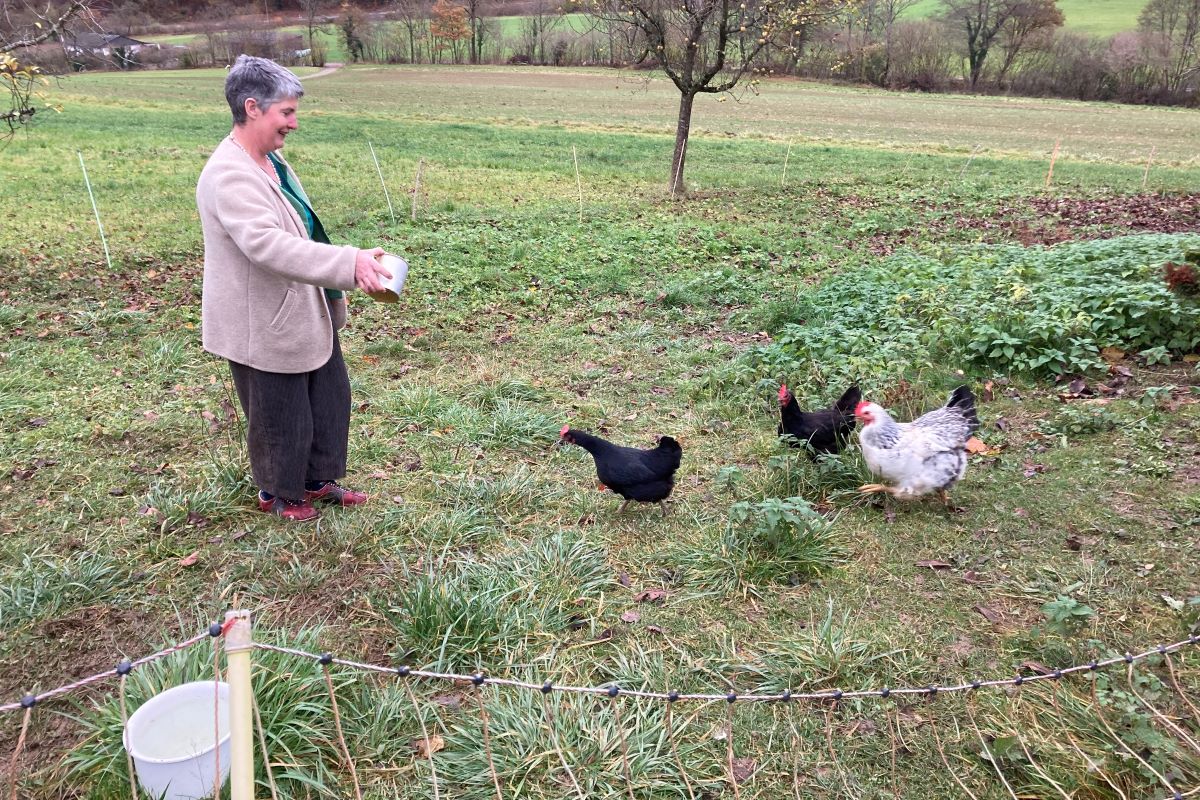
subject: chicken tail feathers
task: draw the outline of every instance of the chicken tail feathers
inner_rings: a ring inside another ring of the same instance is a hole
[[[967,385],[956,388],[950,397],[946,405],[946,409],[955,411],[968,423],[970,431],[975,432],[980,426],[975,407],[975,397]]]
[[[834,408],[845,415],[852,415],[856,407],[861,401],[862,397],[860,389],[855,385],[851,385],[845,392],[834,404]]]

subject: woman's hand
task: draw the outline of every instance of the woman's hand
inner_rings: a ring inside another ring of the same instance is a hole
[[[359,250],[356,255],[355,272],[355,282],[357,287],[367,293],[380,292],[384,287],[382,281],[392,278],[392,273],[383,267],[376,259],[385,254],[385,249],[376,247],[370,250]]]

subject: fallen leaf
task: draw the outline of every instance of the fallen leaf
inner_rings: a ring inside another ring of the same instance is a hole
[[[155,421],[159,419],[160,415],[155,412],[151,410],[147,410],[143,412],[144,418],[149,421]]]
[[[1025,462],[1023,475],[1028,478],[1038,474],[1044,473],[1046,469],[1045,465],[1038,463]]]
[[[39,417],[31,418],[27,423],[29,427],[35,428],[39,428],[43,427],[47,425],[47,420]]]
[[[988,379],[985,383],[980,393],[980,401],[984,403],[991,403],[994,399],[994,382]]]
[[[951,563],[939,560],[924,560],[916,562],[916,566],[921,567],[927,567],[934,570],[943,569],[948,569],[953,566]]]
[[[661,635],[665,635],[665,631],[662,627],[655,625],[648,625],[645,629],[649,632]]]
[[[993,624],[1000,622],[1002,619],[1002,615],[998,612],[984,605],[976,605],[971,608]]]
[[[232,541],[238,541],[246,536],[251,532],[247,529],[244,529],[235,533],[230,537]]]
[[[187,515],[187,524],[200,528],[207,526],[209,522],[207,518],[198,513],[190,510]]]
[[[1037,661],[1028,660],[1023,662],[1019,665],[1018,672],[1027,670],[1040,675],[1047,675],[1053,673],[1052,669]]]
[[[602,642],[610,640],[614,637],[614,631],[610,628],[605,628],[591,641],[596,642]]]
[[[742,784],[749,780],[755,772],[757,766],[754,759],[747,757],[741,758],[733,758],[731,761],[731,770],[734,781],[738,784]]]
[[[1013,512],[1014,516],[1021,518],[1026,518],[1029,516],[1029,512],[1026,509],[1018,507],[1019,508],[1015,508]]]
[[[1184,601],[1179,600],[1168,594],[1162,594],[1161,597],[1168,606],[1173,610],[1177,612],[1182,612],[1185,607]]]
[[[414,749],[418,756],[425,759],[429,759],[433,754],[442,750],[445,748],[445,741],[441,735],[435,734],[427,739],[422,739],[414,740],[412,744]]]
[[[189,555],[179,560],[179,565],[183,567],[191,567],[198,563],[200,556],[199,551],[195,551]]]
[[[1083,546],[1083,541],[1078,536],[1071,534],[1066,538],[1064,543],[1067,549],[1074,551],[1080,551]]]
[[[961,579],[965,582],[973,585],[981,583],[981,575],[977,572],[973,570],[968,570],[961,575]]]
[[[1101,355],[1104,360],[1113,363],[1118,362],[1124,359],[1126,354],[1125,352],[1119,348],[1110,346],[1101,349]]]
[[[667,591],[660,589],[649,589],[638,593],[635,597],[636,602],[653,603],[663,602],[667,596]]]
[[[115,497],[121,497],[126,495],[126,491],[123,489],[118,487],[114,487],[109,490],[108,495]]]
[[[631,580],[629,576],[625,571],[621,571],[618,576],[618,581],[621,586],[628,588],[631,584]]]
[[[460,708],[462,699],[459,695],[449,694],[441,694],[431,697],[432,701],[444,708],[452,710],[456,710]]]
[[[989,447],[982,441],[976,437],[972,436],[967,441],[965,447],[968,453],[975,454],[983,454],[989,452]]]
[[[632,609],[623,613],[620,618],[624,622],[630,624],[638,622],[640,619],[640,614]]]

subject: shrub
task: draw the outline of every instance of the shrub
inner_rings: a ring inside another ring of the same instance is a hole
[[[751,376],[809,375],[813,383],[831,385],[858,379],[866,387],[892,382],[915,369],[955,366],[1038,375],[1080,373],[1103,367],[1100,350],[1111,346],[1132,352],[1161,347],[1171,354],[1190,351],[1200,343],[1200,304],[1171,292],[1164,283],[1160,265],[1196,245],[1195,235],[1142,235],[1040,248],[980,246],[954,251],[944,260],[910,251],[829,279],[813,292],[800,298],[794,317],[805,322],[785,325],[774,342],[746,352]]]

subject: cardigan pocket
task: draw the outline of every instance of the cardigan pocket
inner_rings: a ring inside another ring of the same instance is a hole
[[[296,292],[292,289],[288,289],[280,307],[269,325],[270,329],[276,331],[280,331],[286,323],[294,308],[296,297]]]

